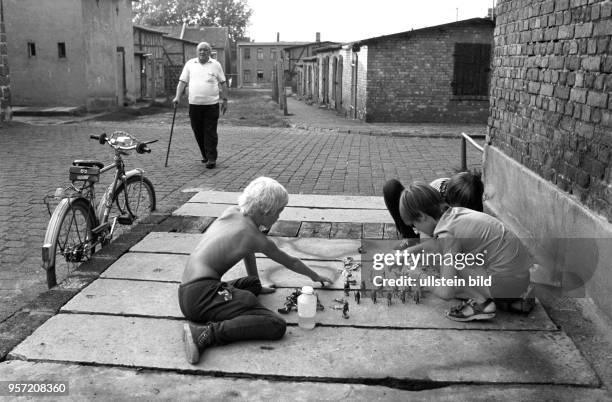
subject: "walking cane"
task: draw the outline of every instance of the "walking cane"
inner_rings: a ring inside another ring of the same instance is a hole
[[[172,122],[170,135],[168,147],[165,162],[165,167],[169,166],[168,165],[168,160],[170,149],[172,139],[174,123],[175,121],[176,112],[177,108],[177,104],[175,102],[174,107]]]

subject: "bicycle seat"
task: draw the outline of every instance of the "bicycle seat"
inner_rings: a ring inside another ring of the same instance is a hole
[[[94,166],[99,168],[101,169],[105,166],[102,162],[94,160],[74,160],[72,164],[74,166],[94,167]]]

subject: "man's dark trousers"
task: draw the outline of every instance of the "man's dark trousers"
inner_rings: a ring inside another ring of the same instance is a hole
[[[199,105],[189,104],[189,115],[192,129],[204,160],[208,160],[209,164],[217,161],[217,146],[218,142],[217,125],[219,117],[219,103],[211,105]]]

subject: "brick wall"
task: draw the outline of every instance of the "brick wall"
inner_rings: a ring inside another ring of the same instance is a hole
[[[508,155],[565,191],[574,195],[588,207],[612,220],[612,171],[610,164],[612,139],[612,1],[606,0],[499,0],[496,9],[497,18],[494,34],[494,46],[489,133],[492,144]]]
[[[3,5],[2,0],[0,0],[0,121],[10,120],[10,99],[11,101],[9,71],[7,49],[7,40],[5,30]]]
[[[411,122],[486,122],[489,109],[488,96],[465,98],[453,97],[454,51],[455,43],[471,43],[492,44],[493,24],[485,20],[474,23],[452,27],[424,29],[401,35],[396,35],[368,42],[369,51],[368,66],[368,92],[366,121],[382,121]]]

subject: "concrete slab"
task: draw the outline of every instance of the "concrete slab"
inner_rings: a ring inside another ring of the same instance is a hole
[[[359,259],[358,249],[361,243],[358,239],[331,239],[309,238],[275,237],[270,237],[282,250],[292,255],[301,259],[312,260],[342,260],[345,256],[350,256],[357,260]],[[141,241],[130,249],[131,251],[138,252],[189,254],[193,251],[201,238],[202,234],[151,232]]]
[[[289,194],[289,200],[288,207],[306,207],[329,208],[356,209],[375,209],[386,210],[386,206],[382,197],[370,196],[327,195],[304,194]],[[237,199],[241,193],[237,192],[202,191],[195,194],[188,202],[193,203],[230,204],[237,204]]]
[[[387,210],[375,209],[349,209],[331,208],[327,209],[299,207],[286,207],[280,215],[280,219],[284,220],[305,221],[330,222],[350,222],[373,223],[394,223]],[[201,216],[218,217],[229,205],[225,204],[186,203],[173,212],[173,215],[190,216]]]
[[[444,313],[458,301],[446,302],[430,294],[417,305],[411,299],[403,305],[399,299],[393,299],[393,304],[389,306],[382,302],[375,304],[368,298],[363,298],[359,304],[355,303],[353,293],[347,298],[341,290],[326,290],[320,289],[317,293],[326,310],[317,313],[316,322],[324,325],[343,326],[442,329],[485,329],[508,330],[557,330],[556,326],[551,321],[540,304],[528,317],[520,315],[499,312],[494,320],[475,323],[462,323],[449,320],[444,317]],[[110,280],[101,279],[92,283],[63,307],[63,311],[159,317],[164,318],[184,318],[178,306],[178,284],[165,282]],[[258,296],[262,304],[273,311],[283,306],[286,297],[292,293],[293,289],[278,289],[275,293]],[[343,319],[341,310],[335,310],[331,306],[342,306],[334,299],[346,299],[349,303],[349,319]],[[297,324],[297,314],[293,312],[282,317],[289,323]]]
[[[104,272],[100,277],[105,278],[142,280],[169,282],[180,282],[184,267],[188,257],[187,255],[142,253],[127,253]],[[320,288],[320,284],[313,284],[308,278],[287,269],[281,265],[267,258],[257,258],[259,275],[263,283],[275,283],[277,287],[287,287],[294,288],[309,285]],[[319,273],[335,280],[328,288],[337,289],[343,289],[343,280],[338,270],[343,264],[339,261],[314,261],[308,261],[308,266]],[[246,270],[242,261],[224,275],[223,280],[227,281],[246,276]],[[355,279],[360,283],[360,272],[354,272]]]
[[[201,401],[206,394],[206,400],[236,400],[265,401],[276,400],[309,401],[314,399],[364,401],[382,400],[401,401],[455,401],[459,400],[482,401],[518,401],[541,400],[568,401],[599,401],[609,399],[607,393],[602,389],[562,386],[538,385],[489,386],[481,385],[457,385],[434,389],[422,389],[415,385],[414,391],[397,389],[379,385],[346,384],[300,381],[273,381],[262,379],[252,379],[183,374],[168,372],[153,372],[107,367],[96,367],[71,364],[39,363],[20,361],[7,361],[0,364],[0,377],[9,381],[18,381],[26,378],[31,381],[69,381],[69,395],[60,397],[62,401],[105,400],[162,400]]]
[[[570,339],[564,333],[543,331],[413,330],[317,327],[312,332],[291,326],[281,341],[253,341],[237,343],[208,349],[199,365],[193,366],[185,361],[181,336],[182,321],[148,318],[74,314],[59,314],[49,320],[9,354],[10,359],[84,363],[173,370],[195,370],[206,373],[235,375],[276,376],[304,380],[308,377],[355,380],[392,378],[404,381],[463,382],[486,384],[551,384],[597,386],[599,382],[595,374]]]

